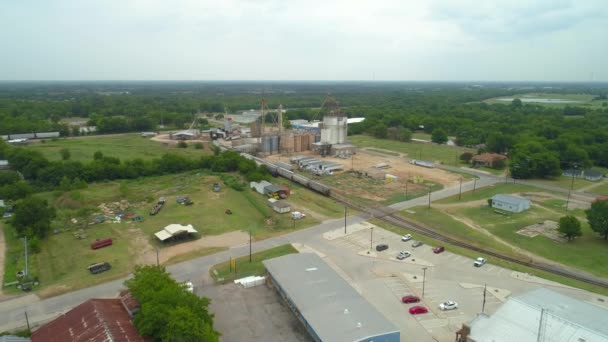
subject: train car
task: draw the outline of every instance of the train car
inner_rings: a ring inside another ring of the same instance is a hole
[[[254,160],[255,162],[255,157],[253,155],[246,153],[240,153],[240,155],[244,158],[248,159],[249,160]]]
[[[330,192],[330,187],[327,186],[321,183],[314,181],[310,181],[309,183],[309,187],[314,190],[326,196],[329,196]]]
[[[291,180],[293,179],[294,173],[288,170],[279,167],[277,170],[278,174],[283,177],[288,179]]]
[[[309,185],[309,179],[303,176],[297,174],[293,174],[293,176],[291,180],[297,183],[306,187],[310,186]]]

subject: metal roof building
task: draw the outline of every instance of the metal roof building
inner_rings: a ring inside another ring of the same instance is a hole
[[[500,209],[517,213],[521,212],[530,208],[531,201],[528,199],[516,196],[503,194],[497,194],[492,197],[492,208]]]
[[[307,329],[314,341],[340,342],[344,341],[381,342],[400,342],[400,331],[359,294],[318,256],[312,253],[300,253],[287,255],[272,259],[263,261],[269,275],[269,279]]]
[[[491,316],[481,314],[470,323],[471,331],[467,341],[480,342],[499,342],[503,341],[532,342],[542,341],[551,342],[603,342],[608,341],[608,310],[555,292],[544,288],[538,289],[510,299],[504,304]]]

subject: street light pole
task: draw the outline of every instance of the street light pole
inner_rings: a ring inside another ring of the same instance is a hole
[[[474,181],[474,185],[472,193],[474,194],[476,189],[476,182],[477,178],[475,178]]]
[[[157,268],[159,265],[159,249],[158,247],[154,248],[156,249],[156,254]]]
[[[249,260],[250,264],[252,260],[252,243],[251,228],[249,228]]]
[[[370,252],[373,248],[373,227],[371,227],[370,236]]]
[[[347,208],[345,205],[344,210],[344,233],[346,236],[347,230]]]
[[[462,177],[460,178],[459,193],[459,200],[461,200],[462,190]]]
[[[425,278],[427,267],[424,267],[422,268],[423,272],[423,282],[422,293],[422,297],[424,297],[425,287]]]

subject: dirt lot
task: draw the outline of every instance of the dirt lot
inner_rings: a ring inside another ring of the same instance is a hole
[[[394,156],[358,149],[353,158],[343,159],[335,157],[324,157],[323,160],[344,165],[344,170],[335,172],[334,176],[323,176],[319,179],[330,185],[339,185],[341,191],[355,197],[376,201],[382,201],[404,192],[407,179],[411,180],[408,184],[408,189],[412,194],[418,191],[426,191],[426,185],[412,183],[413,179],[426,183],[440,184],[445,187],[458,184],[461,176],[438,169],[432,169],[409,164],[402,156]],[[398,177],[397,181],[388,183],[383,179],[374,179],[367,177],[358,177],[348,173],[353,170],[370,173],[384,172]],[[289,159],[294,156],[305,155],[323,158],[309,151],[285,155],[272,155],[266,158],[274,162],[279,161],[289,164]],[[380,164],[388,164],[390,167],[381,170],[374,167]]]

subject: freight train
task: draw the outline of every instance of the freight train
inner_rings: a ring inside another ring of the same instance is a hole
[[[273,176],[280,176],[290,180],[301,185],[326,196],[330,196],[331,188],[328,186],[316,181],[310,179],[304,176],[295,173],[261,158],[256,157],[250,154],[244,153],[239,154],[244,158],[255,161],[259,165],[265,165],[269,170]]]

